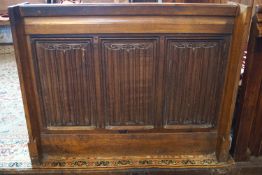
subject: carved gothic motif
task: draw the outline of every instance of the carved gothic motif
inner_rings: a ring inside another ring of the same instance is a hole
[[[165,89],[165,100],[164,123],[169,127],[176,125],[187,125],[191,127],[198,127],[211,128],[215,126],[219,112],[225,75],[226,69],[227,57],[226,57],[228,49],[227,40],[223,39],[216,39],[208,38],[204,40],[185,41],[173,39],[167,39],[167,45],[168,51],[167,51],[165,75],[167,79]]]
[[[142,49],[146,50],[154,46],[153,45],[152,43],[105,43],[105,47],[112,50],[125,50],[126,52],[130,52],[132,50],[138,49]]]
[[[212,48],[217,46],[217,42],[177,42],[172,45],[178,48],[194,48],[192,49],[197,48]]]
[[[86,50],[85,45],[86,47],[86,43],[84,44],[73,44],[69,43],[71,44],[63,43],[60,44],[56,43],[50,43],[44,46],[42,46],[44,49],[49,50],[67,51],[73,50],[75,49],[79,49]]]
[[[132,43],[129,39],[115,39],[102,41],[102,62],[103,68],[102,73],[102,77],[104,85],[105,111],[107,127],[114,126],[138,126],[148,125],[153,128],[154,103],[155,93],[154,91],[156,72],[155,72],[158,59],[156,55],[156,50],[152,49],[157,46],[156,40],[140,39],[132,38]]]
[[[165,166],[166,168],[170,168],[184,166],[182,167],[200,166],[204,167],[205,166],[209,166],[211,165],[217,167],[223,166],[226,162],[219,162],[215,159],[210,158],[206,157],[203,156],[202,158],[198,157],[191,156],[191,158],[183,157],[185,158],[180,157],[182,158],[176,158],[162,159],[158,158],[154,159],[151,158],[147,159],[117,159],[99,160],[90,158],[86,159],[61,160],[49,160],[43,163],[41,166],[45,167],[62,168],[94,168],[94,167],[99,168],[116,168],[127,167],[132,166],[133,168],[146,167],[146,166],[153,167],[158,167]]]
[[[38,70],[37,74],[39,83],[40,84],[39,89],[42,95],[41,102],[44,115],[43,120],[46,126],[95,126],[96,107],[95,86],[94,81],[95,77],[94,72],[94,63],[91,47],[91,41],[87,39],[83,41],[68,41],[64,39],[57,39],[57,41],[37,41],[35,45],[36,49],[36,66]]]

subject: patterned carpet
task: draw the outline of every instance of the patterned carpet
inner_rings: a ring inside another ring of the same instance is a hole
[[[26,125],[23,107],[20,89],[17,71],[16,64],[14,56],[13,48],[9,46],[1,46],[0,49],[0,168],[22,168],[31,167],[31,164],[27,145],[28,141],[28,138]]]

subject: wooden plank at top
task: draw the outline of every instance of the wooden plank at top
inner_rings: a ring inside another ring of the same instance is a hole
[[[173,18],[171,17],[168,18],[166,17],[117,17],[90,17],[89,18],[83,17],[28,17],[24,19],[25,27],[25,33],[28,34],[83,34],[90,33],[88,34],[107,33],[221,33],[228,34],[232,33],[234,22],[234,18],[226,17],[221,18],[217,17],[185,17],[181,16]]]
[[[200,4],[194,3],[190,4],[174,3],[168,3],[166,4],[89,4],[67,5],[59,5],[55,4],[45,5],[32,5],[24,4],[19,6],[20,15],[24,17],[34,17],[57,16],[109,16],[119,16],[117,15],[126,16],[165,16],[179,15],[210,16],[236,16],[238,13],[238,4]]]

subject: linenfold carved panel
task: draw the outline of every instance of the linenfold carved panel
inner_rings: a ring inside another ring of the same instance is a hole
[[[155,84],[157,61],[157,39],[136,39],[106,39],[102,40],[102,75],[104,98],[106,128],[110,128],[112,126],[149,126],[153,127],[155,115]]]
[[[48,40],[36,40],[34,45],[35,51],[35,64],[39,87],[44,123],[48,126],[98,126],[104,126],[108,129],[151,129],[158,126],[170,129],[183,126],[196,127],[215,127],[220,107],[227,61],[228,43],[228,38],[214,37],[197,39],[187,38],[183,39],[167,37],[164,47],[166,51],[163,80],[158,79],[160,63],[159,46],[158,38],[131,38],[102,38],[98,41],[99,47],[92,43],[92,39],[76,40],[68,39]],[[96,48],[98,53],[96,59],[100,70],[98,74],[101,87],[96,87],[94,52],[92,48]],[[156,111],[158,104],[162,104],[162,116],[158,116]],[[163,91],[163,102],[156,98],[157,91]],[[101,93],[101,104],[98,104],[96,92]],[[101,105],[102,116],[98,116],[97,105]],[[163,84],[163,89],[158,88],[157,81]],[[161,124],[159,117],[163,119]],[[97,123],[98,118],[100,123]]]
[[[92,52],[91,39],[87,39],[84,41],[75,41],[72,39],[69,41],[60,39],[56,40],[35,41],[35,60],[38,72],[39,91],[42,96],[42,110],[44,122],[47,126],[94,126],[97,115],[95,84],[94,71],[94,62]]]
[[[163,121],[166,128],[177,125],[190,125],[206,127],[214,127],[216,124],[220,106],[221,99],[227,60],[228,44],[228,39],[208,39],[197,39],[193,40],[187,39],[188,40],[178,39],[167,39],[167,50],[165,70],[165,92]]]

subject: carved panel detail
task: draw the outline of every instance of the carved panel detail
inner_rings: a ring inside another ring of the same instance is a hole
[[[153,47],[153,44],[151,43],[131,43],[133,44],[127,43],[124,44],[120,43],[115,43],[113,44],[109,43],[105,43],[105,47],[108,49],[115,50],[125,50],[126,52],[130,52],[131,50],[140,49],[148,49]]]
[[[183,41],[183,40],[167,39],[167,50],[165,76],[166,76],[165,85],[164,114],[163,112],[164,123],[166,126],[175,125],[205,125],[205,127],[212,127],[216,125],[218,114],[220,109],[220,105],[226,67],[227,61],[228,44],[227,40],[220,39],[192,40]]]
[[[157,40],[147,39],[104,39],[102,42],[102,73],[105,111],[105,120],[107,128],[111,126],[143,126],[148,125],[152,126],[154,124],[155,96],[155,83],[157,60]]]
[[[217,43],[215,42],[176,42],[178,43],[173,43],[173,46],[179,48],[193,48],[191,49],[200,48],[212,48],[217,46]]]
[[[63,40],[59,41],[35,41],[35,47],[36,51],[35,60],[38,72],[39,87],[39,92],[42,96],[42,109],[44,116],[44,123],[48,126],[88,126],[95,125],[95,119],[97,115],[94,70],[94,64],[91,47],[91,40],[88,39],[84,41],[70,41]]]
[[[114,159],[101,159],[91,157],[85,158],[78,157],[78,158],[65,159],[59,158],[61,159],[54,159],[48,160],[43,162],[41,166],[48,168],[82,168],[86,169],[97,168],[131,168],[129,167],[136,168],[141,168],[150,167],[150,168],[154,167],[165,166],[169,168],[174,168],[184,166],[189,167],[187,168],[198,166],[206,167],[209,166],[217,167],[221,167],[225,166],[227,162],[218,162],[213,155],[208,155],[194,156],[190,155],[172,156],[171,155],[165,158],[154,156],[147,156],[146,158],[136,157],[114,157]]]

